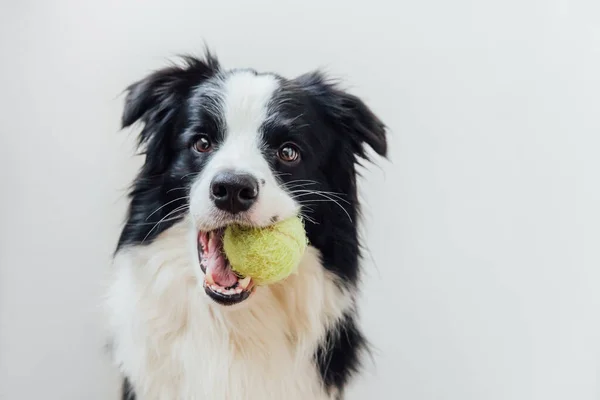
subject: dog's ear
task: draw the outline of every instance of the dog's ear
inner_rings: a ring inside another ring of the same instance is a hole
[[[333,129],[343,134],[352,143],[354,152],[361,157],[366,158],[364,143],[369,146],[378,154],[385,157],[387,153],[386,127],[382,122],[369,108],[364,102],[357,97],[340,89],[333,83],[329,82],[325,76],[317,71],[299,77],[294,81],[310,94],[309,95],[315,102],[317,108],[331,125]]]
[[[126,89],[127,93],[122,118],[122,128],[128,127],[138,121],[143,122],[145,126],[140,135],[139,140],[140,144],[147,142],[152,135],[172,121],[179,107],[183,104],[193,87],[217,73],[219,69],[219,64],[216,58],[207,52],[205,59],[201,59],[189,56],[183,56],[181,64],[162,69],[131,85]]]

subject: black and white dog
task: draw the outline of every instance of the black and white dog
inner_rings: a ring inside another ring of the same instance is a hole
[[[160,70],[129,87],[122,122],[124,128],[141,121],[140,144],[146,159],[132,186],[128,216],[119,241],[107,301],[115,360],[125,377],[125,398],[177,400],[199,399],[223,400],[326,400],[341,399],[350,376],[357,370],[366,342],[357,326],[355,299],[359,277],[360,244],[357,233],[358,204],[355,165],[367,157],[365,144],[384,157],[387,149],[384,125],[358,98],[341,90],[319,73],[310,73],[291,80],[271,73],[259,73],[250,69],[224,70],[211,54],[203,58],[183,57],[183,64]],[[303,216],[310,244],[295,274],[274,285],[256,287],[250,279],[233,274],[221,249],[222,227],[232,223],[264,226],[295,215]]]

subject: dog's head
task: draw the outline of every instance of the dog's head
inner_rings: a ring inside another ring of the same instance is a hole
[[[237,303],[249,297],[253,284],[249,278],[243,279],[232,272],[221,250],[222,229],[230,223],[263,226],[297,215],[304,217],[309,242],[321,251],[324,265],[349,282],[355,281],[357,248],[355,220],[357,213],[355,164],[359,158],[366,158],[365,143],[381,156],[386,154],[385,127],[360,99],[341,90],[319,73],[312,73],[292,79],[251,70],[223,70],[215,58],[208,54],[204,59],[186,57],[183,64],[158,71],[129,87],[122,121],[124,128],[138,121],[144,124],[139,140],[147,158],[132,190],[129,222],[123,230],[120,245],[149,243],[160,233],[188,215],[199,253],[199,266],[205,274],[205,290],[210,297],[223,304]],[[341,249],[345,241],[352,249]]]

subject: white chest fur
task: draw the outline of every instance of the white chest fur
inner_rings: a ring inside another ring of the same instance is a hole
[[[151,244],[121,249],[115,258],[113,276],[107,301],[115,361],[132,382],[139,400],[202,400],[267,400],[271,399],[302,400],[308,399],[323,400],[331,398],[322,387],[314,359],[315,351],[326,331],[351,305],[350,296],[336,284],[335,278],[322,267],[318,250],[309,247],[296,274],[291,276],[284,283],[259,288],[249,300],[232,308],[217,305],[205,295],[199,280],[198,264],[190,250],[188,224],[182,222],[165,231]]]

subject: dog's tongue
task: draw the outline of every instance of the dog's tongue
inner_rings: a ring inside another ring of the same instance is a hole
[[[235,285],[238,280],[238,278],[229,267],[224,257],[220,254],[213,258],[209,258],[206,272],[208,279],[212,278],[213,281],[218,285],[222,287],[227,288]]]
[[[215,283],[220,286],[226,288],[235,285],[238,280],[238,278],[229,266],[227,260],[223,254],[221,236],[220,234],[215,232],[207,242],[206,238],[201,238],[201,243],[203,251],[201,263],[202,262],[206,269],[206,278],[209,283]]]

